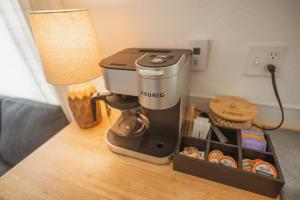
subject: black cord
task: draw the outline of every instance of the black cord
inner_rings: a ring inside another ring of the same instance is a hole
[[[271,73],[271,77],[272,81],[273,89],[277,100],[281,111],[281,121],[276,127],[270,128],[265,128],[260,126],[256,124],[252,124],[255,126],[261,129],[266,130],[275,130],[281,127],[284,121],[284,112],[280,97],[277,89],[275,77],[275,72],[276,66],[270,64],[270,65],[267,66],[268,71]]]

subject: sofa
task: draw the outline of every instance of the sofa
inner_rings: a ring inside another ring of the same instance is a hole
[[[16,98],[4,96],[0,96],[0,177],[11,168],[22,160],[53,136],[67,125],[68,122],[60,106],[52,105],[34,101],[20,98]]]

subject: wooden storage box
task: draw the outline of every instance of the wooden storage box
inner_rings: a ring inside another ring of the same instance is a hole
[[[241,133],[238,131],[229,129],[219,128],[226,136],[229,140],[228,144],[221,143],[216,140],[216,134],[211,130],[206,141],[201,139],[184,136],[181,139],[180,144],[173,158],[173,169],[185,173],[207,179],[242,189],[268,196],[274,198],[278,196],[285,182],[270,138],[269,135],[265,134],[268,144],[266,152],[243,148],[241,144]],[[242,160],[247,158],[252,159],[261,159],[270,163],[275,166],[278,174],[278,178],[274,178],[246,171],[243,170],[242,164]],[[210,151],[216,149],[221,150],[226,155],[233,157],[236,161],[238,165],[238,168],[233,168],[222,165],[221,164],[209,163],[207,158]],[[201,151],[205,151],[205,160],[201,160],[179,154],[183,149],[183,147],[192,146],[196,147]]]

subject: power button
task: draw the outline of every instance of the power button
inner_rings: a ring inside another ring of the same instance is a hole
[[[167,62],[167,58],[159,57],[155,57],[151,59],[150,58],[150,63],[157,64],[158,64],[162,63]]]

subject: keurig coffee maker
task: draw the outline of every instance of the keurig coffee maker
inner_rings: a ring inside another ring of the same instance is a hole
[[[95,101],[100,100],[105,101],[107,114],[111,125],[106,133],[105,138],[108,148],[117,153],[159,164],[169,163],[176,148],[186,117],[188,100],[190,61],[191,51],[183,49],[150,49],[130,48],[119,52],[105,59],[100,64],[104,75],[105,85],[110,94],[99,94],[92,99],[92,108],[95,112]]]

